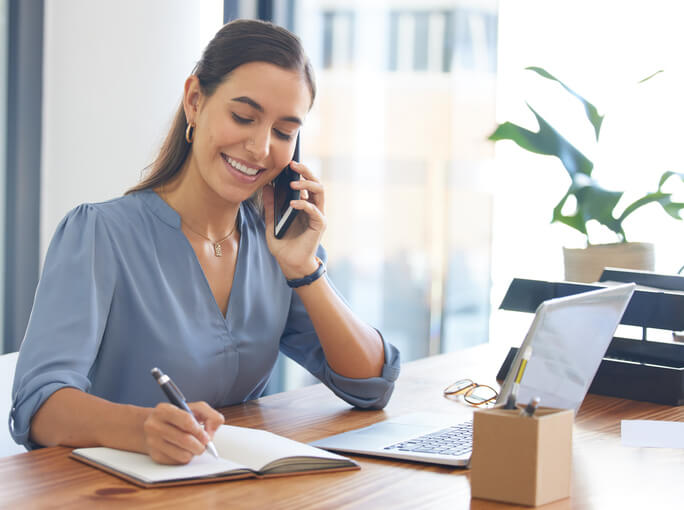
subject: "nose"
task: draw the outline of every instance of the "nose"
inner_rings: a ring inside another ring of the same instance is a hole
[[[246,150],[250,153],[256,162],[261,162],[266,159],[270,151],[270,145],[271,137],[269,129],[259,129],[253,131],[250,137],[246,139],[245,146]]]

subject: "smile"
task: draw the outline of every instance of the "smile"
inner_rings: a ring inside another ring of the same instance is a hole
[[[263,169],[259,168],[251,167],[239,162],[231,157],[221,153],[222,158],[233,168],[243,174],[250,176],[255,176]]]

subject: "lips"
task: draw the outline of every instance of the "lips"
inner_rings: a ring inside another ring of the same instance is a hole
[[[225,162],[229,164],[232,168],[245,175],[250,177],[254,177],[265,169],[246,165],[246,164],[236,160],[225,154],[221,154],[221,155]]]

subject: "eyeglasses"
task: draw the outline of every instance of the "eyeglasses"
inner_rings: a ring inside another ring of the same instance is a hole
[[[498,392],[490,386],[478,384],[470,379],[461,379],[451,384],[443,390],[443,395],[447,398],[459,395],[463,395],[465,402],[474,406],[478,406],[488,404],[495,402],[498,397]]]

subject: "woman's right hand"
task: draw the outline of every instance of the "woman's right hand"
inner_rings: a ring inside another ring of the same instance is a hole
[[[160,403],[152,411],[145,420],[143,426],[145,447],[148,454],[155,461],[162,464],[187,464],[196,455],[200,455],[206,450],[206,445],[213,437],[215,432],[224,421],[223,415],[209,406],[206,402],[196,402],[188,404],[194,415],[195,419],[185,411],[168,403]]]

